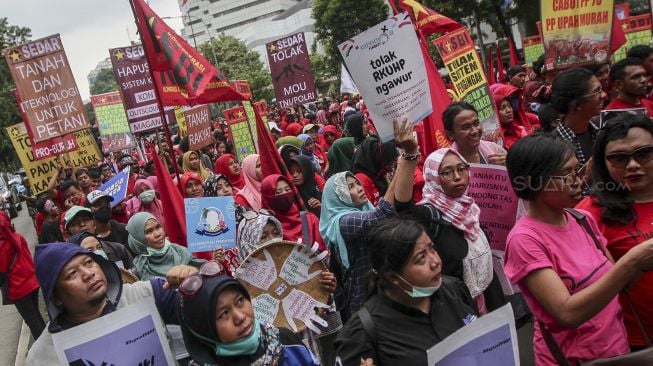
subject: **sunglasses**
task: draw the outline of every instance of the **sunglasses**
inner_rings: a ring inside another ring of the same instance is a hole
[[[179,291],[182,296],[189,298],[194,296],[202,288],[203,282],[202,277],[215,277],[222,274],[226,273],[223,266],[219,263],[215,261],[209,261],[204,264],[200,267],[199,272],[195,273],[184,280],[179,287]]]
[[[630,152],[619,152],[608,154],[606,155],[606,159],[613,167],[618,168],[625,168],[633,158],[638,164],[643,164],[653,160],[653,145],[647,145],[638,148]]]

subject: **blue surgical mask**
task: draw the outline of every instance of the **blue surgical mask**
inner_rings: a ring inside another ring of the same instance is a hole
[[[257,350],[259,346],[260,328],[259,320],[254,319],[253,329],[250,335],[242,339],[229,343],[224,343],[216,342],[215,347],[215,354],[218,356],[224,356],[228,357],[232,356],[249,355],[254,354]]]
[[[438,286],[430,287],[421,287],[415,286],[411,284],[398,274],[396,275],[407,284],[411,286],[412,288],[410,291],[404,290],[405,293],[412,298],[420,298],[429,297],[435,293],[439,289],[441,285],[441,280]]]
[[[169,243],[168,239],[165,239],[164,244],[164,246],[158,249],[147,247],[147,249],[148,255],[152,256],[159,256],[163,255],[168,251],[169,247]]]

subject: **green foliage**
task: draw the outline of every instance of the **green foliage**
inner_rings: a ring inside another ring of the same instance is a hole
[[[118,91],[118,86],[113,70],[109,68],[110,69],[101,69],[92,85],[90,85],[90,95],[96,95],[116,91]]]
[[[211,62],[217,62],[218,69],[227,77],[231,80],[248,80],[253,93],[253,98],[256,100],[264,99],[270,101],[274,96],[270,74],[265,67],[258,52],[247,49],[245,43],[234,37],[221,34],[216,38],[211,39],[212,45],[208,42],[199,46],[199,51]]]
[[[21,122],[21,119],[17,103],[11,91],[15,86],[8,67],[4,57],[0,57],[0,130],[1,128],[0,137],[0,170],[4,171],[9,170],[14,170],[18,168],[18,158],[7,134],[5,128],[14,124]],[[31,36],[31,31],[29,28],[16,26],[9,24],[7,18],[0,18],[0,50],[13,46],[27,42]]]
[[[341,57],[338,48],[339,44],[388,18],[389,14],[389,9],[385,0],[313,0],[312,16],[315,20],[314,31],[316,35],[316,41],[321,43],[324,47],[325,51],[324,61],[326,74],[333,76],[339,76],[340,72]]]

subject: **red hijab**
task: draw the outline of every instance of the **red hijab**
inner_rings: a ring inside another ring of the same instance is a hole
[[[332,144],[333,143],[329,144],[325,137],[327,133],[332,133],[336,136],[335,137],[334,141],[340,137],[340,136],[335,125],[326,125],[323,129],[323,133],[319,136],[318,140],[324,153],[328,152]]]
[[[199,174],[198,174],[194,172],[186,172],[180,177],[182,190],[182,196],[187,199],[186,190],[186,186],[189,181],[194,180],[199,181],[203,188],[204,184]]]
[[[296,240],[302,237],[302,222],[297,205],[294,199],[294,192],[290,192],[280,195],[275,193],[278,182],[282,180],[289,184],[288,180],[281,175],[277,174],[273,174],[264,178],[261,184],[261,198],[262,208],[273,211],[276,218],[281,222],[283,230],[283,238],[287,240]],[[281,203],[279,202],[292,199],[292,206],[285,213],[280,209]]]
[[[231,154],[225,153],[218,158],[216,162],[214,167],[215,173],[217,173],[225,175],[232,185],[238,189],[242,189],[245,183],[242,176],[242,172],[238,174],[233,174],[229,167],[231,158],[237,161],[237,158]]]
[[[286,128],[285,132],[285,136],[297,136],[302,133],[303,127],[301,124],[294,122],[289,124]]]

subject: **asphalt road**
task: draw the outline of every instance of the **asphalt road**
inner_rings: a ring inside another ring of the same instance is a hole
[[[2,335],[0,337],[0,366],[14,366],[16,363],[17,350],[23,322],[14,305],[10,305],[4,306],[0,305],[0,327]],[[26,239],[33,253],[34,246],[37,242],[37,236],[31,219],[29,216],[24,202],[23,208],[19,213],[18,217],[14,218],[12,222],[16,230],[22,234]],[[40,303],[43,313],[43,302],[41,297]]]

